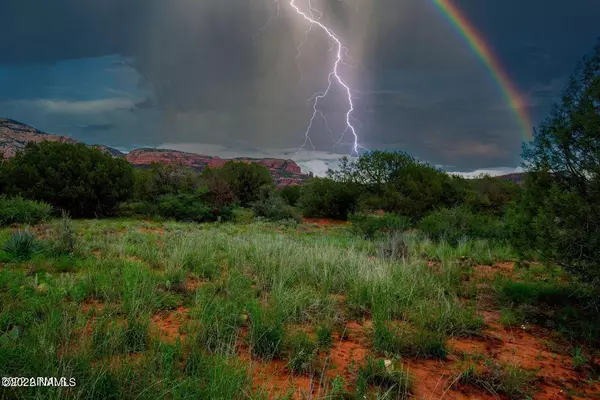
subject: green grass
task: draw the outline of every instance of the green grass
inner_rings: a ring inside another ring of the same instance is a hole
[[[485,325],[477,312],[477,296],[470,294],[465,277],[473,277],[473,265],[515,259],[508,245],[484,241],[434,242],[415,231],[365,240],[342,226],[323,228],[258,221],[210,224],[126,220],[69,220],[65,218],[33,229],[36,252],[3,251],[0,255],[0,372],[1,376],[76,376],[79,385],[69,391],[55,392],[49,398],[145,399],[162,398],[258,398],[260,390],[252,387],[247,364],[238,357],[243,350],[259,363],[277,358],[298,374],[320,374],[320,357],[326,357],[339,336],[348,336],[346,321],[373,321],[373,328],[365,339],[372,358],[365,364],[356,364],[356,381],[330,380],[324,383],[332,399],[347,396],[348,387],[357,388],[357,393],[379,391],[381,397],[393,398],[409,396],[412,381],[398,365],[391,370],[375,357],[444,358],[448,352],[448,339],[481,335]],[[524,278],[518,281],[499,280],[492,282],[496,300],[504,306],[503,323],[511,325],[522,319],[549,322],[568,340],[592,337],[594,318],[585,304],[589,295],[562,281],[558,272],[518,269]],[[519,395],[518,382],[524,381],[521,372],[500,368],[479,379],[495,392]],[[154,321],[184,307],[178,340],[162,341]],[[16,398],[45,398],[48,394],[40,389],[14,391]],[[573,353],[573,363],[579,365],[593,342],[588,339],[585,353]],[[9,241],[14,229],[0,230],[0,242]],[[538,280],[540,273],[550,278]]]
[[[317,344],[304,332],[298,332],[287,339],[287,342],[289,366],[295,373],[309,373],[314,367],[317,350]]]
[[[534,372],[528,371],[513,365],[499,364],[495,362],[491,362],[483,369],[478,369],[474,365],[470,365],[462,371],[459,379],[461,383],[469,385],[478,386],[486,390],[493,395],[503,394],[512,399],[529,399],[536,391],[535,385],[536,379]]]
[[[389,359],[386,366],[386,360],[382,359],[367,358],[365,365],[359,370],[358,386],[357,391],[359,394],[367,392],[367,385],[374,385],[381,389],[385,398],[402,399],[409,398],[413,381],[411,376],[401,368],[396,367]]]

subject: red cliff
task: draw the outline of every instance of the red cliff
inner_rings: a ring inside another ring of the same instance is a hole
[[[175,164],[195,169],[199,171],[208,166],[212,168],[223,166],[229,160],[214,156],[210,156],[173,150],[153,149],[135,149],[126,155],[126,158],[132,165],[141,167],[148,166],[152,163]],[[293,160],[275,159],[270,158],[264,159],[242,158],[237,158],[233,161],[250,162],[257,163],[265,166],[271,173],[275,181],[278,186],[284,186],[294,184],[300,184],[309,176],[302,173],[301,169]]]
[[[178,164],[199,171],[206,167],[219,167],[225,164],[229,160],[216,157],[173,150],[151,149],[135,149],[126,155],[115,149],[102,145],[95,145],[91,146],[117,157],[124,157],[133,165],[137,167],[148,167],[151,163]],[[73,143],[80,143],[76,140],[68,137],[44,133],[30,126],[8,119],[0,118],[0,156],[7,158],[13,157],[19,151],[24,149],[25,145],[29,142],[54,141]],[[310,176],[303,173],[300,168],[294,161],[290,160],[267,158],[262,159],[238,158],[234,161],[251,162],[261,164],[268,168],[278,186],[283,186],[301,183]]]

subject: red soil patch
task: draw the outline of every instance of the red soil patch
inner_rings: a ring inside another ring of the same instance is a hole
[[[146,233],[154,234],[155,233],[164,234],[164,228],[162,227],[140,227],[138,228],[141,232]]]
[[[343,225],[347,224],[347,221],[322,218],[308,218],[304,217],[303,219],[303,223],[316,225],[320,226],[339,225]]]
[[[185,335],[180,332],[180,328],[188,317],[189,309],[181,306],[177,308],[177,309],[166,314],[160,314],[156,315],[151,318],[151,326],[158,332],[160,340],[171,343],[175,342],[178,338],[182,339]]]
[[[497,274],[506,277],[512,277],[514,273],[515,262],[503,262],[501,263],[497,263],[492,266],[483,265],[475,266],[474,269],[474,278],[477,280],[486,281],[493,280]]]
[[[273,360],[269,362],[251,360],[249,373],[252,377],[254,389],[258,391],[266,391],[270,398],[287,395],[288,393],[293,392],[292,399],[302,399],[311,398],[320,390],[318,381],[318,377],[313,377],[292,374],[287,367],[287,361],[279,360]]]
[[[460,387],[456,384],[458,373],[453,366],[453,362],[449,360],[445,361],[439,360],[416,360],[403,363],[403,369],[411,375],[413,379],[413,397],[420,399],[488,399],[491,397],[489,393],[478,388],[464,387]]]
[[[208,282],[208,281],[201,280],[194,278],[187,278],[183,285],[187,293],[193,293],[198,289]]]
[[[347,383],[353,383],[357,369],[362,365],[364,360],[369,352],[368,348],[369,344],[365,334],[365,325],[361,325],[356,322],[349,322],[346,326],[343,339],[337,334],[334,335],[334,344],[325,360],[327,367],[327,376],[332,379],[339,375],[345,379]]]
[[[470,338],[452,339],[447,343],[453,352],[446,360],[403,359],[402,368],[413,377],[413,394],[414,398],[433,399],[487,399],[495,397],[482,388],[458,384],[458,377],[468,361],[463,361],[457,355],[461,353],[475,365],[483,366],[486,359],[502,365],[513,365],[535,373],[537,377],[537,390],[534,399],[567,399],[574,398],[589,399],[600,398],[600,382],[593,383],[585,382],[585,375],[573,370],[571,356],[551,352],[546,349],[543,333],[539,328],[531,327],[512,329],[505,329],[499,322],[499,312],[481,312],[488,326],[481,338]],[[288,369],[286,361],[278,361],[266,362],[251,360],[247,349],[242,350],[242,358],[249,361],[255,388],[266,390],[270,396],[283,395],[293,391],[293,399],[316,398],[324,393],[326,384],[337,376],[343,377],[348,384],[348,390],[353,390],[358,371],[369,353],[370,344],[366,334],[370,329],[370,323],[348,322],[345,337],[342,341],[337,333],[334,337],[334,344],[329,354],[322,354],[320,358],[326,372],[324,376],[296,376]]]
[[[248,346],[244,343],[240,343],[238,347],[241,359],[249,363],[249,373],[252,377],[254,390],[258,392],[265,391],[270,398],[292,394],[293,399],[321,398],[325,393],[328,380],[334,379],[338,375],[343,377],[348,384],[354,384],[356,372],[362,364],[364,359],[369,351],[364,334],[364,326],[355,322],[351,322],[346,325],[345,339],[341,340],[339,335],[335,334],[334,339],[334,344],[329,353],[321,353],[318,358],[318,363],[323,368],[318,368],[311,376],[294,374],[288,367],[288,360],[274,360],[270,361],[256,360],[251,357]],[[306,331],[309,335],[313,333],[308,327],[295,327],[294,330]],[[246,332],[242,332],[240,336],[244,337]]]
[[[540,392],[533,398],[548,399],[546,398],[559,399],[568,398],[567,391],[573,391],[585,393],[585,398],[595,392],[596,398],[600,398],[600,381],[590,385],[585,382],[582,374],[574,370],[571,356],[548,351],[544,342],[544,333],[537,327],[526,327],[510,329],[506,329],[499,324],[499,314],[495,312],[484,312],[483,316],[490,328],[486,333],[486,341],[491,344],[488,354],[501,363],[514,365],[531,371],[535,371],[540,382],[539,386]]]
[[[104,308],[104,303],[94,299],[87,299],[82,303],[81,307],[81,311],[86,314],[90,313],[91,312],[101,312]]]

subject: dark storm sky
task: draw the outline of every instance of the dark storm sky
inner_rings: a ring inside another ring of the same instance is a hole
[[[292,156],[302,143],[311,111],[307,99],[325,85],[331,56],[326,38],[313,29],[298,61],[295,52],[307,27],[290,12],[287,0],[281,0],[281,15],[253,40],[253,36],[276,11],[272,0],[4,0],[0,1],[0,115],[16,119],[46,131],[127,149],[142,146],[161,146],[225,156],[246,155]],[[324,14],[323,20],[339,33],[357,65],[344,71],[355,92],[360,143],[369,148],[401,148],[428,162],[458,171],[518,166],[522,137],[516,118],[487,70],[430,0],[312,0]],[[485,38],[525,98],[530,115],[536,124],[546,115],[580,57],[590,51],[600,33],[600,3],[596,0],[454,0]],[[318,151],[303,151],[296,156],[304,167],[317,171],[350,149],[344,141],[334,155],[331,136],[319,122],[310,134]],[[338,91],[322,104],[336,136],[340,133],[345,105]],[[295,0],[302,6],[306,0]]]

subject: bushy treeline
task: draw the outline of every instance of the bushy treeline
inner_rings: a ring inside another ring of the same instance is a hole
[[[0,199],[0,224],[25,223],[36,223],[64,211],[76,218],[96,218],[122,216],[160,217],[185,221],[205,222],[231,218],[233,206],[258,207],[265,202],[265,193],[274,192],[273,180],[267,168],[258,164],[231,161],[219,168],[207,168],[200,173],[184,167],[173,165],[153,164],[147,169],[135,169],[125,160],[84,145],[54,142],[30,143],[13,158],[0,162],[0,194],[5,197]]]

